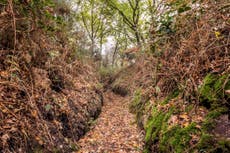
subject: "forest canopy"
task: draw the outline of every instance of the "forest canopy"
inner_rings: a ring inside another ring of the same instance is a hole
[[[139,152],[149,153],[154,152],[173,152],[177,153],[190,152],[219,152],[228,153],[230,149],[230,112],[230,78],[230,5],[228,0],[0,0],[0,153],[17,152],[69,152],[80,151],[85,148],[80,146],[79,140],[89,131],[94,132],[93,127],[101,127],[102,132],[114,133],[106,125],[114,126],[111,122],[122,122],[118,119],[123,113],[130,117],[127,121],[131,120],[130,111],[135,117],[132,125],[133,134],[137,134],[135,125],[143,132],[143,139],[137,136],[139,145],[133,142],[132,148]],[[106,124],[94,121],[100,113],[105,114]],[[126,138],[125,132],[117,132],[111,136]],[[124,120],[124,128],[131,132],[129,125]],[[109,104],[110,99],[115,105]],[[122,129],[117,125],[116,129]],[[110,114],[111,110],[115,111]]]

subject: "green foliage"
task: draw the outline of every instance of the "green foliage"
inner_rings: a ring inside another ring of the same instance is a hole
[[[215,119],[222,115],[226,113],[230,110],[228,109],[225,102],[229,99],[229,95],[225,95],[225,90],[227,90],[230,88],[229,75],[223,75],[221,76],[212,74],[208,74],[204,79],[203,83],[199,89],[200,97],[200,103],[208,108],[211,108],[210,112],[207,115],[203,123],[201,128],[202,132],[201,137],[195,149],[201,152],[205,151],[210,152],[216,152],[214,153],[221,152],[229,152],[230,148],[230,142],[228,141],[224,141],[216,139],[214,139],[214,135],[210,134],[210,133],[215,127]]]
[[[175,24],[176,20],[176,16],[177,16],[182,13],[183,13],[192,9],[191,6],[191,2],[187,0],[173,0],[165,4],[170,8],[165,10],[160,17],[160,19],[157,23],[159,26],[158,30],[157,30],[159,34],[171,34],[177,32],[175,31],[176,29]]]
[[[130,105],[130,111],[133,113],[135,113],[140,110],[140,105],[141,107],[143,102],[142,99],[141,89],[137,89],[134,94],[132,101]]]
[[[18,11],[16,12],[19,13],[22,17],[31,18],[26,22],[22,24],[29,24],[30,22],[34,22],[38,27],[48,32],[53,32],[57,30],[60,30],[62,26],[60,25],[64,24],[64,20],[62,14],[59,14],[57,10],[54,9],[60,4],[52,0],[32,0],[28,2],[24,3],[24,1],[15,0],[13,1],[14,5],[14,9]]]
[[[177,13],[182,13],[187,11],[190,10],[191,10],[190,4],[191,5],[190,1],[186,0],[171,0],[173,1],[169,1],[171,2],[167,4],[171,7],[171,12],[173,10],[179,12]],[[196,1],[191,2],[193,3]]]
[[[213,136],[209,134],[203,133],[199,141],[197,146],[198,150],[202,152],[203,151],[205,151],[211,147],[212,147],[215,142],[214,141],[214,137]]]
[[[100,77],[103,79],[110,78],[112,78],[114,75],[116,71],[116,68],[115,68],[111,66],[106,67],[102,66],[101,66],[99,70]]]
[[[215,119],[221,115],[228,112],[228,108],[224,107],[219,107],[209,112],[206,117],[203,123],[202,124],[202,131],[206,133],[210,132],[215,126],[215,122],[214,119]]]
[[[215,108],[221,105],[223,105],[223,103],[225,100],[225,96],[227,96],[229,100],[229,95],[226,95],[224,91],[230,89],[230,86],[229,75],[224,75],[220,76],[212,74],[208,74],[204,79],[202,86],[199,88],[200,98],[200,103],[209,108],[211,107]]]
[[[106,36],[108,36],[108,33],[112,34],[111,33],[111,16],[112,16],[106,7],[104,2],[103,4],[101,0],[91,0],[89,1],[78,1],[77,6],[78,6],[78,10],[75,17],[76,21],[79,23],[80,29],[84,31],[85,34],[87,34],[87,39],[90,43],[91,48],[86,50],[90,50],[90,53],[92,57],[95,53],[101,53],[102,49],[102,45],[107,41]]]
[[[203,133],[199,141],[194,150],[199,152],[203,152],[218,153],[229,153],[230,149],[230,141],[228,140],[216,140],[214,136],[206,133]]]
[[[146,128],[146,132],[145,141],[149,144],[150,144],[155,141],[157,141],[161,138],[159,138],[162,131],[167,129],[167,122],[171,115],[172,115],[174,109],[172,106],[168,112],[164,112],[160,111],[155,107],[153,107],[152,111],[152,115],[149,119],[147,124],[146,125],[145,130]]]
[[[174,152],[179,153],[183,153],[187,149],[190,147],[189,143],[192,137],[190,136],[193,134],[197,133],[198,129],[194,126],[196,125],[195,123],[191,123],[189,126],[182,128],[178,126],[175,126],[164,132],[161,139],[159,144],[159,148],[160,152],[170,152],[171,148],[173,151]]]
[[[217,153],[218,152],[229,153],[230,149],[230,141],[228,140],[229,141],[224,140],[220,140],[219,142],[218,140],[218,146],[212,151]]]
[[[2,5],[6,5],[8,1],[6,0],[1,0],[0,4]]]
[[[142,32],[144,29],[144,25],[142,28],[141,23],[143,24],[144,22],[145,21],[140,18],[143,12],[143,6],[144,2],[137,0],[123,1],[115,0],[107,1],[103,0],[108,6],[110,9],[115,11],[122,19],[123,20],[117,20],[116,22],[120,23],[122,21],[127,28],[129,40],[135,38],[136,40],[136,45],[141,45],[144,40],[144,38]],[[134,38],[129,38],[132,37]]]
[[[155,105],[152,109],[151,117],[149,118],[145,127],[146,133],[145,137],[145,141],[147,144],[147,149],[145,150],[149,150],[148,149],[154,141],[158,141],[160,139],[159,137],[162,130],[163,129],[165,130],[167,127],[167,122],[173,112],[174,108],[173,107],[167,112],[163,112],[159,110],[158,110],[156,106]],[[167,104],[170,99],[174,98],[177,94],[175,91],[176,94],[173,93],[166,98],[162,103],[162,105]]]
[[[227,113],[228,110],[227,107],[219,107],[209,112],[206,117],[208,119],[214,119],[218,117],[222,114]]]
[[[183,6],[179,8],[178,9],[178,13],[182,13],[187,11],[192,9],[191,8],[190,6],[183,5],[185,6]]]
[[[155,106],[152,111],[152,116],[149,120],[146,126],[146,132],[145,141],[150,144],[155,140],[159,140],[160,132],[162,129],[164,123],[167,123],[168,118],[169,120],[170,114],[165,113],[158,110],[157,109]]]
[[[160,25],[158,32],[160,34],[168,34],[173,33],[173,26],[172,28],[173,18],[174,20],[173,16],[169,15],[172,13],[169,12],[165,14],[161,17],[161,19],[158,24]]]
[[[136,115],[136,121],[138,125],[138,126],[142,128],[143,127],[142,122],[143,118],[142,118],[145,113],[145,108],[149,102],[146,98],[144,98],[141,92],[141,89],[137,89],[134,94],[132,101],[129,107],[129,109],[131,113],[135,113]]]
[[[212,131],[214,127],[215,129],[215,119],[219,117],[221,115],[228,112],[228,108],[224,107],[219,107],[209,112],[206,116],[201,128],[201,134],[200,139],[195,148],[195,150],[197,150],[200,152],[218,152],[218,150],[221,152],[225,152],[227,153],[230,149],[230,141],[226,141],[218,139],[215,139],[214,135],[211,134],[211,129]]]

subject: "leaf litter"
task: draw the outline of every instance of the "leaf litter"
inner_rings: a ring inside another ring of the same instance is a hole
[[[143,140],[144,136],[142,130],[138,129],[136,124],[133,124],[134,120],[134,115],[129,112],[129,104],[128,100],[124,97],[122,97],[111,92],[106,92],[104,98],[105,96],[105,103],[101,113],[99,117],[96,122],[91,129],[78,143],[80,150],[76,153],[141,153],[144,144]]]

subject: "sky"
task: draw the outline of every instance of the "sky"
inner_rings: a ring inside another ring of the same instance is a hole
[[[114,47],[115,43],[115,41],[113,36],[109,36],[108,38],[107,36],[107,42],[103,44],[102,49],[102,55],[105,55],[111,51],[113,51],[112,48]]]

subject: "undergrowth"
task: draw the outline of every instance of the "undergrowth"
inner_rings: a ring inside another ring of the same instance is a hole
[[[169,123],[169,119],[176,115],[181,115],[179,114],[183,112],[177,110],[178,108],[176,103],[172,105],[167,109],[160,109],[169,106],[167,105],[175,101],[173,100],[180,95],[180,91],[176,90],[170,94],[161,102],[154,101],[155,103],[152,107],[152,111],[145,126],[144,124],[146,133],[145,138],[145,152],[159,152],[163,153],[170,152],[180,153],[187,152],[222,152],[227,153],[230,149],[230,141],[223,139],[217,139],[213,130],[216,126],[215,122],[220,116],[229,112],[229,108],[227,107],[226,100],[229,96],[223,91],[229,89],[229,84],[228,75],[219,76],[213,75],[208,74],[204,79],[203,83],[199,90],[201,97],[200,104],[208,108],[210,110],[201,123],[191,122],[187,125],[184,126],[180,124],[170,125]],[[135,113],[137,117],[141,114],[142,116],[148,112],[144,112],[145,103],[141,99],[141,95],[140,90],[137,90],[133,99],[130,110]],[[190,105],[185,105],[185,109],[188,114],[191,110]],[[204,105],[204,101],[206,102]]]
[[[221,106],[229,106],[230,104],[228,101],[230,100],[230,95],[225,93],[225,91],[230,89],[230,75],[228,74],[223,75],[221,76],[213,74],[209,74],[204,78],[203,83],[199,89],[200,98],[200,102],[202,106],[203,105],[208,108],[214,109]]]
[[[153,28],[153,41],[148,52],[153,53],[152,57],[145,57],[154,67],[146,72],[147,66],[135,72],[142,72],[140,77],[133,81],[136,85],[134,95],[130,105],[130,111],[136,114],[136,118],[142,122],[145,130],[145,152],[160,152],[164,153],[171,152],[179,153],[190,152],[208,152],[212,153],[225,152],[230,152],[228,129],[230,128],[228,124],[229,120],[230,104],[229,58],[229,49],[223,46],[228,46],[229,29],[228,20],[225,15],[229,13],[226,4],[226,0],[216,1],[209,0],[207,1],[194,1],[190,3],[187,1],[171,1],[169,6],[178,10],[173,15],[173,11],[164,13],[165,17],[161,24],[160,28]],[[151,76],[146,80],[141,80],[143,76]],[[161,67],[156,66],[156,61],[160,61]],[[149,99],[142,98],[147,94]],[[199,4],[197,8],[193,8],[195,4]],[[219,123],[218,120],[227,122]],[[150,85],[144,85],[146,81]],[[218,134],[218,128],[221,132]],[[158,38],[154,36],[158,34]],[[179,4],[184,3],[184,5]]]
[[[92,118],[97,117],[102,105],[102,97],[100,93],[100,87],[96,87],[99,83],[97,76],[93,68],[93,64],[83,64],[78,58],[76,51],[80,50],[75,45],[79,45],[72,36],[78,34],[72,31],[71,19],[72,12],[66,1],[40,0],[31,0],[27,1],[13,0],[4,0],[0,2],[0,106],[0,152],[74,152],[77,148],[72,145],[84,135],[89,125],[88,121]],[[72,42],[69,40],[71,36]]]

